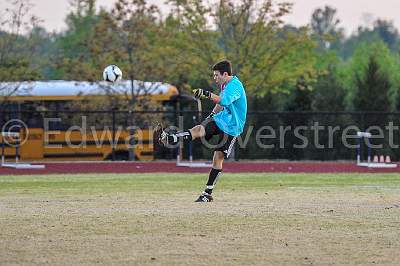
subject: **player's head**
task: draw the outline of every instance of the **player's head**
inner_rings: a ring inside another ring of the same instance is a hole
[[[213,76],[215,81],[218,85],[221,85],[229,81],[232,75],[232,67],[231,63],[227,60],[223,60],[218,62],[212,67],[213,72]]]

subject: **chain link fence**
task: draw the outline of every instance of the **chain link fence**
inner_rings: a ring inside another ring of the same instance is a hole
[[[234,159],[283,160],[354,160],[356,155],[357,139],[357,131],[369,131],[372,135],[371,144],[373,153],[381,155],[388,155],[397,160],[400,156],[399,146],[400,142],[400,113],[354,112],[248,112],[245,130],[237,141],[234,154]],[[202,121],[208,114],[189,111],[179,112],[148,111],[134,112],[110,110],[112,111],[50,111],[4,112],[0,113],[0,124],[2,131],[17,130],[10,121],[22,121],[29,129],[40,128],[46,131],[72,131],[109,130],[115,140],[119,129],[132,135],[144,129],[151,130],[158,123],[177,129],[185,129],[190,128]],[[195,140],[192,145],[193,159],[212,159],[212,150],[208,149],[203,140]],[[168,149],[154,145],[154,159],[175,159],[179,149]],[[185,142],[183,152],[184,157],[188,157],[189,145]],[[131,138],[127,144],[135,145]]]

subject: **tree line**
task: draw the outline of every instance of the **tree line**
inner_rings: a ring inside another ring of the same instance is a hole
[[[192,0],[167,0],[168,12],[162,12],[156,5],[151,5],[145,0],[117,0],[111,10],[96,9],[96,0],[71,0],[71,10],[65,19],[67,28],[61,32],[49,32],[40,25],[40,18],[31,15],[31,0],[11,0],[11,8],[0,14],[0,81],[67,80],[97,81],[101,79],[102,69],[109,64],[116,64],[123,70],[125,79],[149,81],[161,81],[175,85],[183,92],[199,87],[217,90],[212,83],[210,68],[216,60],[227,58],[233,62],[235,72],[245,84],[250,103],[249,109],[259,111],[400,111],[400,39],[398,31],[390,21],[378,19],[369,27],[361,26],[349,36],[345,35],[335,8],[327,6],[316,9],[311,16],[309,25],[297,27],[284,23],[284,17],[291,14],[292,3],[272,0],[243,0],[237,1],[221,0],[212,5],[206,1]],[[0,94],[11,94],[10,88],[0,85]]]

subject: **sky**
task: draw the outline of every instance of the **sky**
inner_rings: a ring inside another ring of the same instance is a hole
[[[400,28],[400,17],[398,13],[400,9],[400,0],[320,0],[285,0],[294,4],[292,13],[285,18],[285,21],[296,26],[305,25],[310,22],[311,14],[316,8],[328,5],[337,9],[338,18],[341,20],[340,26],[345,28],[346,34],[349,35],[361,25],[366,26],[371,26],[372,22],[378,18],[380,18],[392,21],[399,30]],[[48,31],[59,31],[65,28],[65,24],[64,19],[69,10],[69,0],[31,0],[35,5],[31,12],[43,20],[42,24]],[[115,0],[97,0],[99,6],[111,8]],[[150,3],[162,6],[165,0],[146,0]],[[8,0],[0,0],[0,10],[3,10],[3,6],[7,6]]]

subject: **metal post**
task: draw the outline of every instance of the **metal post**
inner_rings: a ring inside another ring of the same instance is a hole
[[[372,163],[371,162],[371,148],[370,141],[368,137],[366,137],[367,141],[368,158],[368,164]]]
[[[20,137],[18,133],[16,140],[15,138],[15,142],[16,156],[15,161],[17,165],[19,161],[19,153]]]
[[[115,131],[116,125],[115,110],[112,110],[112,161],[115,161],[116,160],[115,147]]]
[[[181,101],[180,94],[177,101],[176,116],[177,114],[176,120],[177,118],[177,123],[179,130],[183,130],[183,122],[181,118],[181,108],[180,99]],[[184,142],[180,141],[178,147],[178,155],[180,158],[180,160],[183,160],[183,143]]]
[[[358,140],[357,155],[357,164],[360,164],[361,160],[360,155],[361,157],[361,141],[362,137],[358,137],[357,142]]]
[[[198,110],[198,122],[200,123],[202,119],[202,103],[200,99],[196,99]],[[195,120],[195,117],[194,118]]]
[[[131,110],[129,110],[129,117],[131,122],[129,128],[129,147],[128,151],[129,161],[135,161],[135,141],[134,134],[135,136],[135,131],[133,127],[133,111]]]
[[[189,141],[189,160],[191,164],[193,160],[192,147],[192,141]]]
[[[179,155],[181,160],[184,160],[184,142],[183,138],[179,140],[178,145],[179,148],[178,153]],[[180,109],[179,108],[178,125],[178,130],[180,131],[184,130],[184,117],[180,114],[182,114]]]
[[[2,136],[2,144],[1,142],[2,146],[1,144],[2,148],[1,159],[1,162],[2,166],[5,162],[5,145],[4,136]]]

